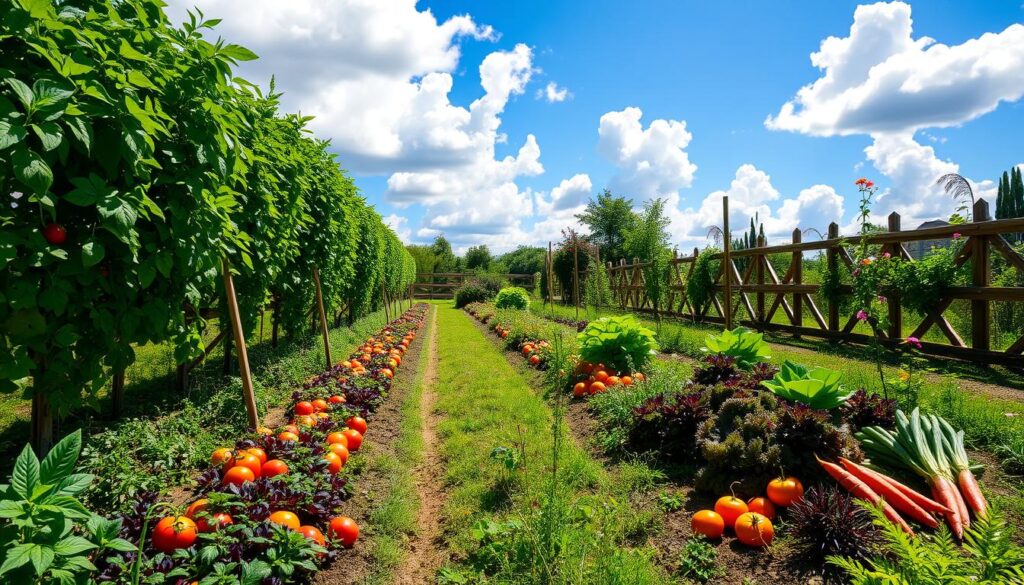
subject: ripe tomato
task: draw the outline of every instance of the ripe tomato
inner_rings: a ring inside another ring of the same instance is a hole
[[[249,453],[244,453],[235,459],[235,464],[232,468],[241,466],[242,467],[248,467],[256,478],[260,477],[262,464],[258,456]]]
[[[747,502],[749,512],[761,514],[770,520],[774,519],[776,515],[775,506],[768,498],[762,497],[756,497],[751,499]]]
[[[298,426],[303,427],[311,427],[315,425],[316,421],[314,417],[310,415],[303,415],[295,418],[294,421]]]
[[[691,522],[691,527],[694,533],[700,534],[709,539],[717,539],[721,537],[725,528],[725,522],[721,515],[711,510],[700,510],[693,515]]]
[[[170,516],[161,519],[157,524],[152,535],[152,546],[159,551],[170,554],[178,549],[187,548],[193,544],[197,537],[196,525],[191,519],[184,516],[174,517]]]
[[[621,378],[617,376],[609,376],[605,383],[607,387],[613,387],[619,385],[621,382]]]
[[[343,444],[347,449],[348,445],[348,439],[344,433],[340,431],[336,431],[338,432],[333,432],[327,435],[327,442],[330,444]]]
[[[593,395],[599,393],[606,391],[606,387],[604,383],[595,380],[595,381],[591,383],[588,389],[589,394]]]
[[[522,351],[524,356],[527,356],[534,351],[534,346],[531,344],[527,343],[522,347]]]
[[[299,518],[293,513],[289,511],[276,511],[271,513],[268,519],[270,522],[278,524],[294,530],[298,530],[300,526]]]
[[[246,482],[250,482],[256,479],[254,472],[250,468],[243,466],[236,466],[227,470],[223,478],[223,483],[236,485],[240,486]]]
[[[260,461],[261,465],[267,461],[267,455],[265,451],[261,448],[257,447],[253,447],[245,450],[246,453],[251,454],[257,457]]]
[[[735,522],[734,529],[738,540],[745,545],[755,547],[767,546],[771,543],[774,537],[774,529],[770,520],[761,514],[748,512],[740,516]]]
[[[584,382],[579,382],[574,385],[573,390],[573,396],[577,398],[583,397],[587,392],[587,384]]]
[[[297,435],[300,432],[299,427],[293,424],[290,424],[285,426],[280,429],[285,432],[291,432]]]
[[[803,498],[804,489],[800,481],[794,477],[788,477],[784,478],[777,478],[770,481],[766,491],[768,497],[774,504],[785,507],[790,505]]]
[[[189,518],[194,520],[197,514],[203,511],[205,511],[208,506],[209,502],[207,498],[201,498],[189,505],[184,515]]]
[[[234,459],[233,450],[226,448],[218,448],[211,454],[211,464],[215,466],[220,466],[229,467],[233,465]]]
[[[339,443],[329,443],[328,446],[329,451],[335,454],[341,459],[342,465],[346,464],[349,457],[349,452],[346,445]]]
[[[531,355],[529,359],[529,363],[534,366],[540,365],[541,361],[541,360],[540,356],[536,355]]]
[[[340,404],[345,402],[345,398],[343,396],[337,395],[332,395],[329,399],[329,403],[334,404]]]
[[[350,452],[354,452],[358,451],[363,440],[363,435],[356,430],[349,427],[341,432],[346,436],[348,443],[348,448]]]
[[[312,405],[314,409],[314,412],[321,412],[327,410],[328,406],[327,402],[323,399],[316,399],[312,401]]]
[[[326,540],[321,531],[313,526],[306,525],[298,527],[298,532],[307,538],[322,546],[326,546]]]
[[[328,451],[324,456],[324,460],[328,462],[328,470],[332,475],[338,473],[341,469],[343,464],[340,458],[337,454],[332,451]]]
[[[289,469],[286,463],[283,461],[275,459],[276,460],[269,460],[261,466],[261,476],[269,478],[288,473]]]
[[[714,509],[723,519],[726,526],[732,527],[735,523],[737,518],[741,515],[748,512],[747,504],[740,499],[730,496],[723,496],[716,501]]]
[[[218,530],[219,528],[233,524],[233,519],[228,513],[219,512],[208,516],[200,518],[196,522],[196,529],[201,533],[209,533]]]
[[[633,383],[633,378],[630,376],[626,375],[621,377],[621,383],[625,386],[631,386]]]
[[[382,368],[381,373],[384,377],[389,379],[393,379],[394,374],[392,370],[388,368]]]
[[[352,547],[358,538],[359,534],[359,528],[355,521],[348,517],[340,516],[332,519],[329,524],[328,532],[331,537],[339,540],[342,545],[347,548]]]
[[[638,382],[642,382],[646,379],[643,373],[638,372],[633,375],[633,377],[634,381]]]
[[[610,376],[608,372],[602,369],[600,369],[594,372],[594,377],[596,381],[603,383],[607,381]]]
[[[43,235],[47,242],[53,245],[60,245],[64,244],[67,238],[67,234],[66,230],[61,224],[51,223],[44,227],[43,231]]]
[[[361,435],[365,435],[367,430],[367,422],[361,417],[357,416],[353,416],[346,419],[346,424],[350,429],[354,429],[360,433]]]
[[[314,407],[312,403],[308,401],[301,401],[296,404],[294,408],[295,415],[311,415],[314,411]]]
[[[278,435],[278,439],[282,441],[297,441],[300,439],[296,433],[288,431],[284,431]]]

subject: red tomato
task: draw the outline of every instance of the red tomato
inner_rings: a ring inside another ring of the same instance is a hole
[[[579,398],[584,396],[587,392],[587,384],[584,382],[579,382],[573,386],[573,396]]]
[[[44,227],[43,231],[43,235],[47,242],[53,245],[60,245],[64,244],[67,238],[67,234],[66,230],[61,224],[51,223]]]
[[[359,528],[355,521],[348,517],[340,516],[332,519],[329,524],[328,532],[331,537],[339,540],[342,545],[347,548],[352,547],[358,538],[359,534]]]
[[[362,434],[356,430],[351,428],[349,428],[342,431],[348,442],[348,448],[350,452],[358,451],[361,445],[363,438]]]
[[[348,439],[344,433],[340,431],[330,433],[327,437],[327,442],[330,444],[339,444],[344,445],[347,449],[348,445]]]
[[[187,548],[193,544],[197,537],[196,525],[192,520],[184,516],[174,517],[170,516],[162,519],[157,523],[152,535],[152,546],[159,551],[170,554],[178,549]]]
[[[245,452],[253,455],[257,457],[260,461],[261,465],[267,461],[267,455],[265,451],[261,448],[257,447],[253,447],[245,450]]]
[[[197,500],[190,505],[185,512],[185,516],[189,518],[194,520],[197,514],[207,509],[209,502],[207,498],[203,498]]]
[[[772,521],[775,517],[776,513],[774,504],[767,498],[763,497],[758,497],[748,500],[748,512],[760,514]]]
[[[256,479],[255,475],[250,468],[243,466],[237,466],[228,469],[223,478],[223,483],[228,484],[241,485],[246,482],[250,482]]]
[[[268,518],[270,522],[278,524],[294,530],[298,530],[300,526],[300,522],[297,516],[293,513],[289,511],[274,511]]]
[[[276,460],[269,460],[261,466],[261,476],[268,478],[288,473],[289,469],[286,463],[283,461],[275,459]]]
[[[295,434],[298,435],[300,431],[298,427],[299,426],[297,426],[293,424],[289,424],[281,428],[282,432],[290,432]]]
[[[305,525],[299,527],[298,532],[307,538],[322,546],[326,546],[326,541],[324,536],[320,530],[313,526]]]
[[[224,526],[227,526],[233,524],[233,520],[231,516],[226,513],[220,512],[207,516],[209,517],[203,517],[196,521],[196,529],[201,533],[208,533],[213,532]]]
[[[294,411],[296,415],[308,415],[312,414],[315,410],[313,404],[308,401],[302,401],[295,404]]]
[[[367,430],[367,422],[362,418],[358,416],[351,416],[346,421],[346,426],[357,431],[362,435],[365,435]]]
[[[334,404],[340,404],[345,402],[345,398],[342,396],[338,395],[334,395],[329,398],[329,403]]]
[[[258,456],[247,452],[236,458],[234,467],[248,467],[256,478],[260,477],[262,464]]]
[[[328,403],[323,399],[316,399],[311,402],[315,412],[321,412],[328,409]]]
[[[349,457],[349,452],[345,444],[338,443],[333,443],[328,445],[328,450],[337,455],[341,459],[342,465],[346,464]]]
[[[211,454],[211,465],[218,466],[231,467],[234,462],[234,456],[232,450],[227,448],[218,448]]]

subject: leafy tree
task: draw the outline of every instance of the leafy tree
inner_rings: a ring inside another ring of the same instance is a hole
[[[542,273],[544,269],[545,257],[547,250],[541,247],[521,246],[514,250],[498,257],[498,261],[504,264],[508,273],[517,274],[529,274]]]
[[[633,225],[626,234],[624,245],[626,252],[647,264],[643,269],[647,297],[652,304],[660,327],[660,316],[659,311],[668,290],[668,271],[671,252],[668,247],[670,235],[667,229],[671,221],[665,214],[663,198],[647,202]]]
[[[437,261],[432,246],[424,245],[408,245],[406,248],[410,255],[414,258],[417,268],[420,273],[429,273],[433,272]]]
[[[571,229],[563,231],[563,239],[555,251],[551,269],[561,288],[562,294],[562,301],[567,304],[575,304],[574,296],[577,283],[583,293],[583,281],[576,283],[574,279],[574,270],[578,269],[580,275],[589,270],[590,266],[590,260],[593,254],[588,253],[588,243]]]
[[[587,273],[583,283],[583,301],[588,308],[593,308],[608,307],[614,305],[614,297],[611,290],[608,272],[604,264],[598,261],[595,256],[591,255],[588,259],[588,264],[591,268]]]
[[[473,246],[468,249],[465,255],[464,261],[467,269],[472,270],[476,269],[487,270],[492,260],[491,253],[486,245],[481,244],[477,246]]]
[[[438,235],[432,244],[431,248],[436,260],[433,272],[437,273],[454,272],[458,270],[460,264],[459,260],[455,255],[449,242],[443,235]]]
[[[590,200],[584,211],[576,216],[578,220],[589,227],[591,233],[589,239],[599,246],[600,255],[603,260],[615,261],[626,256],[627,252],[624,246],[627,234],[636,221],[636,214],[632,211],[633,201],[624,197],[616,197],[606,188],[595,200]]]

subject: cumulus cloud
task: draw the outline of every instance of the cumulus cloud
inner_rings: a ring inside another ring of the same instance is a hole
[[[546,198],[543,194],[538,194],[536,198],[537,209],[540,214],[547,215],[568,210],[578,210],[584,205],[592,190],[592,183],[588,174],[577,174],[570,178],[562,180],[560,184],[551,191],[550,198]]]
[[[689,159],[686,149],[692,138],[692,134],[686,130],[686,121],[656,119],[645,129],[641,124],[642,110],[637,107],[628,107],[621,111],[609,112],[600,117],[598,151],[617,168],[618,172],[610,181],[611,190],[640,199],[647,199],[677,193],[679,189],[691,186],[697,167]]]
[[[572,97],[567,88],[559,88],[555,82],[550,82],[542,89],[538,89],[536,93],[536,99],[545,99],[547,102],[552,103],[562,102]]]
[[[403,243],[410,244],[412,237],[412,232],[410,227],[408,227],[408,218],[394,214],[390,214],[390,215],[383,217],[383,223],[391,228]]]

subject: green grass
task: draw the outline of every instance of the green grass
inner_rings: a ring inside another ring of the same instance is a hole
[[[370,536],[370,552],[374,562],[373,571],[367,580],[368,584],[390,583],[395,569],[399,566],[405,553],[404,536],[414,532],[417,525],[417,513],[420,504],[412,471],[424,457],[424,447],[421,431],[423,416],[421,405],[425,381],[425,374],[430,356],[429,341],[434,324],[429,315],[426,325],[419,335],[421,350],[417,363],[407,365],[415,368],[415,378],[409,382],[409,391],[402,405],[399,435],[394,447],[395,454],[373,452],[374,443],[368,443],[367,471],[378,473],[385,477],[390,488],[370,513],[368,532]]]
[[[444,417],[438,429],[446,473],[445,538],[458,563],[441,570],[441,582],[472,582],[476,573],[484,571],[496,582],[535,583],[662,583],[670,581],[652,562],[653,551],[644,544],[656,518],[631,507],[628,493],[643,474],[633,469],[630,474],[610,473],[571,440],[556,441],[555,433],[567,437],[565,422],[555,415],[562,406],[557,402],[550,404],[536,392],[463,312],[444,306],[438,309],[439,354],[437,411]],[[494,447],[507,447],[505,462],[517,461],[507,467],[490,455]],[[558,542],[557,554],[544,543]],[[557,480],[552,480],[556,460]]]

